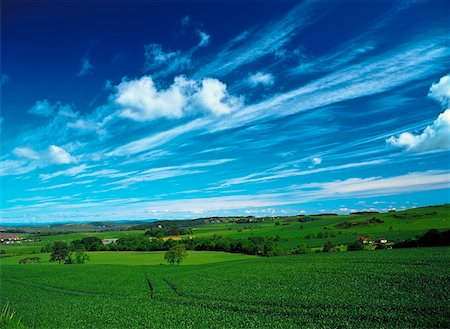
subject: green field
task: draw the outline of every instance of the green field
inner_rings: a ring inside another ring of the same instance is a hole
[[[450,229],[450,204],[432,207],[425,207],[403,211],[374,214],[352,215],[325,216],[315,217],[315,221],[305,222],[286,220],[272,220],[267,222],[250,224],[238,224],[234,223],[206,225],[193,229],[196,237],[216,235],[221,235],[233,238],[240,238],[252,236],[268,236],[273,237],[278,236],[282,239],[280,246],[293,247],[305,243],[312,247],[322,246],[324,242],[329,240],[336,244],[348,243],[354,241],[356,237],[369,235],[375,238],[383,237],[393,241],[401,241],[422,234],[430,228],[443,229]],[[308,235],[316,235],[320,232],[331,234],[326,238],[316,238],[304,239]],[[381,219],[382,223],[372,223],[365,225],[365,222],[373,218]],[[337,225],[348,222],[357,224],[348,228],[341,227]],[[275,225],[277,221],[282,225]]]
[[[373,251],[311,254],[276,257],[258,257],[226,262],[211,262],[207,264],[179,266],[157,265],[59,265],[55,266],[33,265],[2,265],[0,274],[1,284],[1,304],[8,303],[27,326],[34,328],[261,328],[363,328],[448,328],[450,324],[450,310],[448,306],[450,295],[450,247]],[[200,253],[201,257],[210,258],[209,253]]]
[[[251,236],[280,237],[280,241],[276,243],[281,247],[292,248],[305,243],[310,247],[320,247],[327,241],[331,241],[335,244],[347,244],[353,242],[359,236],[369,235],[375,238],[383,237],[395,242],[415,237],[432,228],[443,230],[450,230],[450,204],[439,206],[425,207],[403,211],[374,214],[328,216],[311,217],[313,221],[301,222],[302,218],[269,218],[261,223],[233,223],[205,224],[193,228],[193,237],[209,237],[215,235],[238,239],[247,238]],[[96,236],[102,239],[107,238],[120,238],[126,236],[144,235],[145,230],[125,230],[119,231],[71,233],[65,234],[44,236],[40,237],[43,241],[23,243],[19,245],[4,245],[0,246],[8,254],[25,254],[35,252],[40,252],[41,248],[47,244],[58,240],[67,242],[89,236]],[[318,238],[318,233],[327,233],[328,237]],[[380,222],[369,221],[374,218]]]
[[[87,264],[93,265],[104,264],[127,265],[151,265],[168,264],[164,259],[164,252],[156,252],[88,252],[90,259]],[[183,265],[193,265],[232,261],[238,260],[255,258],[255,256],[222,252],[194,251],[189,251],[188,255],[183,262]],[[54,262],[49,262],[50,254],[48,253],[38,253],[33,255],[41,258],[41,263],[37,264],[28,264],[22,266],[60,265]],[[0,258],[0,266],[5,265],[16,265],[25,256],[21,255],[22,256],[16,256]]]

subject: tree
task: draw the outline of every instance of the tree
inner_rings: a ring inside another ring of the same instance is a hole
[[[50,261],[52,262],[59,261],[59,265],[63,259],[64,261],[69,254],[69,247],[66,242],[60,241],[55,241],[52,246],[51,251]]]
[[[327,241],[323,246],[323,247],[322,251],[325,252],[332,252],[336,251],[336,249],[334,245],[331,241]]]
[[[100,238],[96,237],[83,237],[80,242],[84,247],[85,250],[90,251],[97,251],[103,249],[103,246],[102,241]],[[78,248],[76,249],[81,249],[79,248]]]
[[[357,240],[347,245],[347,251],[357,251],[364,250],[364,246],[362,242],[359,240]]]
[[[75,251],[75,263],[78,264],[83,264],[90,259],[89,256],[84,250],[80,249]]]
[[[184,244],[179,244],[172,247],[165,253],[164,257],[167,262],[172,265],[181,263],[187,255],[186,249]]]

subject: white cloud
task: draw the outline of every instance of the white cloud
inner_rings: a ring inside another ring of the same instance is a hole
[[[397,147],[403,148],[407,151],[416,152],[423,152],[437,150],[450,150],[450,109],[445,109],[432,124],[427,126],[421,134],[415,134],[408,132],[403,132],[397,137],[393,136],[386,140],[387,143]],[[441,78],[438,83],[433,83],[429,90],[428,97],[437,101],[445,108],[450,105],[450,76],[446,75]]]
[[[254,74],[249,75],[248,82],[250,86],[255,87],[259,85],[266,86],[270,86],[274,84],[274,79],[273,75],[269,73],[258,72]]]
[[[217,76],[223,76],[232,72],[242,66],[256,61],[269,54],[275,53],[280,49],[286,47],[294,35],[302,28],[306,27],[318,13],[314,12],[315,8],[318,4],[312,1],[307,1],[295,7],[286,15],[258,29],[253,29],[249,32],[244,32],[229,42],[225,48],[214,57],[216,59],[205,65],[196,73],[195,77],[200,77],[212,75]],[[237,48],[236,44],[241,44]]]
[[[198,119],[180,126],[173,128],[169,130],[160,132],[128,143],[118,147],[105,155],[110,156],[124,156],[133,155],[145,151],[156,148],[161,145],[187,132],[192,131],[198,129],[207,125],[208,120],[202,119]]]
[[[76,166],[65,170],[59,171],[49,174],[40,174],[39,177],[43,180],[48,180],[52,178],[65,175],[66,176],[75,176],[83,172],[88,168],[90,168],[86,165],[82,164],[83,165]]]
[[[38,160],[40,157],[38,153],[32,149],[31,148],[23,147],[15,147],[12,152],[16,157],[21,158],[32,160]]]
[[[162,117],[169,118],[180,118],[183,114],[183,109],[186,105],[187,100],[185,94],[192,83],[182,77],[177,77],[172,85],[168,89],[158,91],[151,77],[145,76],[140,79],[122,82],[117,87],[117,93],[115,97],[115,102],[123,108],[120,114],[123,117],[132,119],[136,121],[147,121]]]
[[[76,75],[79,77],[83,77],[91,73],[92,73],[93,66],[91,64],[88,57],[86,56],[82,59],[81,68],[78,74]]]
[[[198,45],[199,47],[203,47],[208,45],[209,44],[210,36],[206,32],[199,30],[197,30],[198,36],[200,37],[200,41]]]
[[[43,99],[45,100],[35,102],[35,105],[28,110],[29,113],[41,116],[48,117],[52,115],[54,111],[54,106],[50,105],[50,104],[47,99]]]
[[[104,185],[117,185],[128,186],[135,183],[140,182],[160,180],[174,177],[178,177],[188,175],[196,174],[204,172],[204,171],[198,169],[212,166],[216,166],[227,163],[234,160],[232,159],[218,159],[204,162],[200,162],[187,164],[176,166],[172,166],[153,168],[135,174],[131,177],[116,181]]]
[[[319,189],[317,196],[318,198],[337,197],[337,198],[350,195],[368,197],[375,196],[392,195],[409,192],[421,191],[450,188],[450,172],[447,170],[430,170],[430,171],[410,173],[403,175],[390,177],[351,178],[346,180],[330,182],[305,184],[300,186],[301,189],[309,189],[314,188]]]
[[[436,120],[431,125],[427,126],[422,133],[417,135],[407,132],[402,133],[397,137],[393,136],[387,139],[387,143],[397,147],[403,148],[407,151],[416,152],[423,152],[435,150],[450,150],[450,109],[448,109],[440,114]]]
[[[145,60],[143,71],[148,72],[156,69],[167,63],[172,59],[180,55],[178,52],[171,51],[167,51],[167,52],[163,50],[162,45],[151,43],[153,44],[144,45],[144,50],[145,50],[144,54]]]
[[[205,112],[209,112],[215,115],[219,116],[233,112],[241,108],[243,104],[242,99],[230,95],[227,91],[227,86],[223,83],[216,79],[207,78],[202,80],[201,87],[199,91],[194,95],[195,102],[194,103],[194,107],[198,106],[198,107],[202,108]]]
[[[280,170],[277,167],[267,171],[259,173],[253,173],[246,176],[241,177],[233,178],[226,180],[220,185],[216,188],[230,187],[229,186],[242,184],[263,182],[264,181],[280,179],[291,177],[303,176],[325,172],[349,169],[361,167],[366,166],[377,165],[387,162],[381,159],[379,160],[375,160],[363,162],[349,163],[341,165],[305,170],[292,169]]]
[[[47,154],[49,162],[55,164],[68,164],[75,163],[76,159],[69,153],[63,148],[55,145],[51,145],[48,149],[48,153]]]
[[[444,108],[448,108],[450,105],[450,75],[446,75],[441,78],[438,83],[434,83],[430,88],[428,95],[430,98],[435,100],[441,104]]]
[[[27,173],[36,169],[38,167],[37,166],[36,162],[30,162],[26,160],[2,160],[4,161],[0,161],[0,176],[17,175],[19,175]]]
[[[173,84],[168,88],[164,90],[158,90],[153,80],[150,76],[145,76],[139,79],[121,82],[117,87],[117,92],[114,98],[115,103],[121,107],[120,116],[137,121],[150,121],[159,118],[180,118],[190,113],[199,112],[203,112],[214,115],[221,115],[230,113],[236,110],[242,106],[242,99],[229,94],[225,84],[216,79],[209,78],[203,79],[200,83],[194,80],[189,80],[182,76],[175,77]]]
[[[298,113],[303,111],[315,109],[336,103],[376,94],[425,78],[443,69],[443,61],[450,53],[450,49],[446,44],[446,39],[441,36],[423,35],[420,40],[418,39],[368,59],[360,63],[347,66],[293,90],[277,94],[258,103],[250,105],[235,113],[228,118],[217,123],[216,127],[210,127],[212,131],[239,127],[255,121],[265,121]],[[423,38],[427,38],[427,42],[422,42]]]
[[[59,188],[72,186],[79,185],[85,185],[94,182],[94,180],[84,180],[82,181],[78,181],[66,183],[50,186],[44,187],[40,187],[28,189],[28,191],[39,191],[46,190],[59,189]]]
[[[311,160],[314,165],[320,165],[322,162],[322,158],[318,157],[315,157]]]
[[[87,132],[94,132],[98,134],[99,135],[105,135],[106,133],[105,129],[104,129],[97,123],[81,119],[79,119],[74,122],[69,122],[67,125],[68,128],[76,129],[77,130]]]

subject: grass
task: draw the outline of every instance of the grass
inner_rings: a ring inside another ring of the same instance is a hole
[[[0,314],[0,328],[3,329],[26,329],[26,327],[17,316],[15,311],[11,309],[11,308],[7,302],[6,304],[4,304],[3,308]]]
[[[90,259],[87,264],[91,265],[106,264],[129,265],[151,265],[168,264],[164,259],[164,252],[88,252]],[[256,258],[256,256],[245,255],[241,254],[234,254],[222,252],[196,251],[189,251],[188,255],[182,264],[185,265],[191,265],[206,264],[220,262],[227,262],[231,261]],[[41,253],[33,255],[41,258],[41,263],[37,264],[33,264],[21,265],[24,266],[58,265],[60,265],[56,262],[49,262],[50,254],[48,253]],[[22,256],[15,256],[0,258],[0,266],[9,265],[16,265],[25,256],[21,255]]]
[[[351,328],[373,327],[380,328],[448,328],[450,324],[448,301],[450,294],[450,248],[421,248],[413,249],[312,254],[266,258],[260,257],[242,259],[238,261],[220,262],[181,266],[155,265],[63,265],[59,266],[19,265],[2,265],[0,275],[1,285],[0,302],[8,301],[26,325],[32,328],[214,328],[308,328],[328,327]],[[200,253],[201,257],[209,257],[208,253]]]
[[[351,243],[359,236],[371,235],[375,238],[384,237],[391,241],[399,241],[414,237],[421,234],[432,228],[441,229],[450,229],[450,204],[441,206],[425,207],[403,211],[375,214],[327,216],[312,217],[317,220],[306,222],[300,222],[291,218],[273,220],[269,218],[266,222],[241,224],[232,223],[206,224],[192,229],[194,237],[206,237],[214,235],[219,235],[237,239],[253,236],[263,236],[274,237],[279,236],[282,240],[278,243],[281,247],[292,248],[305,243],[312,247],[319,247],[329,240],[338,245]],[[119,238],[125,236],[141,235],[146,231],[140,230],[131,230],[129,231],[87,232],[45,236],[41,237],[42,241],[25,243],[18,245],[2,245],[0,249],[5,250],[7,254],[25,254],[35,252],[40,252],[41,248],[47,244],[57,240],[68,242],[88,236],[96,236],[102,239],[109,238]],[[381,223],[363,224],[373,218],[379,219]],[[343,227],[341,223],[360,223],[360,225],[354,225],[348,228]],[[331,234],[325,238],[316,238],[319,232]],[[313,238],[306,239],[306,235],[313,235]],[[278,221],[282,225],[275,225]]]

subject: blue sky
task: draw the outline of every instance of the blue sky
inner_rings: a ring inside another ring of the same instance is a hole
[[[450,43],[450,4],[444,1],[294,1],[166,2],[141,1],[53,2],[20,2],[4,1],[2,5],[1,108],[1,218],[4,223],[193,218],[217,215],[249,215],[262,216],[307,213],[400,209],[450,202],[450,159]]]

